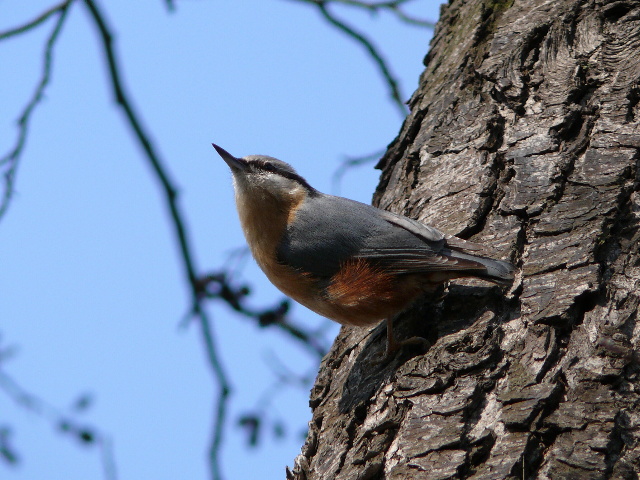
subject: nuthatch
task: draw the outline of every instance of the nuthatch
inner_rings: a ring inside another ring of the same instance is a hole
[[[514,268],[510,263],[489,258],[476,253],[486,250],[483,246],[444,234],[435,228],[387,211],[345,198],[324,194],[316,190],[289,165],[272,157],[255,155],[237,158],[213,143],[218,153],[231,169],[238,212],[246,240],[256,261],[271,282],[285,294],[315,312],[344,325],[369,326],[387,318],[387,355],[398,349],[392,334],[392,317],[404,310],[423,293],[432,291],[448,280],[461,277],[477,277],[497,283],[509,283],[514,277]]]

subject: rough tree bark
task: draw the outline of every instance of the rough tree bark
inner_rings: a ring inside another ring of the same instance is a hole
[[[636,0],[452,0],[442,11],[419,87],[410,102],[412,111],[380,164],[384,173],[375,199],[381,207],[401,212],[452,233],[491,245],[519,266],[520,275],[509,293],[480,282],[452,282],[442,298],[423,302],[395,322],[398,336],[423,335],[433,343],[427,352],[407,351],[390,363],[377,365],[373,360],[384,348],[384,325],[372,329],[344,328],[324,361],[311,396],[313,415],[307,440],[288,477],[300,480],[337,479],[637,479],[640,468],[639,296],[640,280],[639,108],[640,92],[640,3]]]

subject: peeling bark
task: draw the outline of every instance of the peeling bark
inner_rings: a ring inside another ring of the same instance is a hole
[[[374,363],[384,346],[384,325],[372,329],[344,328],[322,364],[310,401],[313,411],[308,438],[288,478],[300,480],[337,479],[639,479],[640,465],[639,297],[640,285],[640,124],[640,3],[630,0],[452,0],[442,11],[418,90],[410,101],[412,111],[380,164],[383,173],[375,199],[380,207],[406,214],[454,234],[490,245],[520,268],[516,283],[508,293],[478,281],[452,281],[441,299],[427,299],[396,321],[398,338],[422,335],[433,344],[426,352],[408,350],[388,364]]]

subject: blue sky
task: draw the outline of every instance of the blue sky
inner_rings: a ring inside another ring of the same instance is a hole
[[[16,193],[8,213],[0,221],[0,348],[15,347],[15,354],[1,364],[4,371],[28,390],[66,413],[80,394],[91,394],[95,403],[74,417],[105,432],[112,440],[119,479],[208,479],[206,456],[216,387],[207,368],[197,327],[179,329],[189,298],[160,190],[113,101],[95,31],[82,4],[74,4],[55,50],[52,82],[33,118],[16,181]],[[214,141],[235,155],[268,154],[291,163],[316,188],[331,193],[331,178],[344,155],[362,155],[384,148],[396,136],[402,120],[372,62],[360,47],[325,23],[311,6],[296,1],[178,1],[175,13],[168,13],[163,2],[108,1],[101,4],[113,30],[127,89],[181,192],[181,201],[200,273],[219,269],[231,251],[245,243],[236,216],[229,171],[210,146]],[[241,414],[254,408],[276,379],[274,365],[283,364],[301,375],[317,370],[316,360],[276,330],[261,330],[220,304],[209,304],[218,346],[234,387],[221,462],[225,479],[281,479],[302,445],[301,433],[310,417],[306,389],[283,388],[270,404],[271,419],[285,422],[288,434],[281,440],[267,434],[258,449],[247,449],[245,435],[234,425]],[[0,477],[14,480],[102,478],[98,449],[85,447],[56,431],[48,421],[19,407],[0,390],[0,424],[13,427],[11,441],[22,461],[13,468],[0,461]],[[43,45],[54,23],[50,20],[33,32],[0,42],[0,156],[11,148],[17,135],[15,121],[38,81]],[[334,13],[372,35],[400,79],[405,99],[415,90],[432,31],[405,25],[386,14],[375,16],[342,7]],[[371,164],[346,173],[340,194],[369,203],[379,175]],[[49,2],[8,0],[0,4],[0,31],[24,22],[53,4]],[[272,305],[281,296],[250,260],[241,274],[253,287],[252,306]],[[327,321],[297,305],[292,311],[295,321],[311,329]],[[437,19],[438,2],[421,1],[409,10],[420,18]],[[328,339],[339,330],[331,324]]]

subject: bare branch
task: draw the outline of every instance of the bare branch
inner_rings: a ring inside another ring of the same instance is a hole
[[[245,300],[249,292],[248,286],[244,285],[234,286],[230,281],[226,272],[222,271],[205,276],[200,281],[200,291],[208,298],[219,299],[225,302],[235,311],[246,317],[254,319],[260,327],[277,327],[298,341],[320,359],[326,354],[327,348],[319,343],[315,334],[307,331],[301,327],[294,324],[288,317],[289,300],[282,300],[276,307],[265,309],[255,309],[248,306]]]
[[[112,88],[116,102],[122,109],[126,118],[145,154],[162,188],[179,248],[185,275],[191,290],[191,310],[194,316],[199,322],[208,362],[219,388],[218,396],[214,410],[213,431],[209,451],[211,474],[214,480],[221,479],[220,458],[220,447],[222,443],[228,398],[231,391],[231,385],[225,370],[222,365],[215,343],[210,319],[202,305],[203,298],[193,259],[192,250],[187,236],[186,223],[178,203],[178,192],[150,138],[125,91],[114,47],[113,35],[97,5],[94,0],[83,0],[100,36],[103,52],[107,62]]]
[[[317,374],[317,366],[310,370],[305,374],[300,374],[289,368],[284,361],[283,363],[274,352],[269,352],[265,359],[266,363],[270,368],[276,377],[276,385],[280,387],[284,385],[307,389],[310,387]],[[268,398],[268,392],[266,392],[256,401],[257,405],[268,405],[270,401]]]
[[[116,480],[117,478],[115,458],[112,445],[112,441],[110,437],[95,427],[82,424],[74,420],[67,414],[26,390],[5,372],[0,370],[0,389],[19,406],[36,414],[43,417],[60,431],[71,436],[86,445],[98,445],[100,449],[103,474],[106,480]]]
[[[421,27],[431,28],[435,28],[435,22],[433,21],[416,18],[406,13],[401,7],[405,4],[411,2],[412,0],[383,1],[379,2],[369,2],[358,0],[325,0],[321,2],[317,0],[310,0],[316,3],[329,3],[340,4],[367,10],[373,13],[377,13],[380,11],[386,10],[395,15],[405,23]]]
[[[379,159],[387,149],[381,149],[370,154],[354,157],[346,156],[334,173],[332,177],[332,190],[334,194],[338,194],[341,181],[345,173],[350,169]]]
[[[364,47],[383,77],[388,88],[392,99],[402,117],[408,115],[408,109],[403,100],[398,82],[388,63],[371,39],[356,30],[328,10],[328,4],[339,4],[367,10],[374,13],[385,10],[397,16],[402,22],[416,26],[430,28],[435,27],[435,22],[414,17],[405,12],[401,7],[412,0],[369,1],[360,0],[293,0],[295,1],[314,5],[328,22],[349,37]]]
[[[407,24],[414,25],[420,27],[425,27],[430,29],[434,29],[436,22],[431,20],[420,19],[409,15],[402,11],[403,10],[398,10],[396,13],[397,16]]]
[[[0,457],[6,463],[10,465],[16,465],[19,461],[19,456],[16,451],[11,442],[11,438],[13,435],[13,431],[10,426],[6,425],[0,425]]]
[[[336,3],[340,3],[348,5],[355,6],[363,7],[369,9],[375,10],[383,8],[396,9],[404,4],[409,3],[413,0],[402,0],[382,1],[378,1],[368,2],[361,0],[327,0]]]
[[[171,12],[175,11],[175,7],[176,8],[174,0],[164,0],[167,10]]]
[[[359,43],[365,48],[380,71],[388,86],[392,100],[403,117],[408,114],[408,109],[402,99],[397,80],[391,71],[386,61],[371,40],[348,25],[343,21],[339,19],[329,12],[324,2],[316,3],[314,2],[327,21],[345,34]]]
[[[268,352],[268,356],[264,359],[277,379],[265,389],[255,402],[255,407],[242,414],[237,423],[247,432],[247,442],[250,447],[258,446],[262,431],[267,424],[271,424],[275,436],[284,436],[281,419],[273,419],[275,407],[274,402],[277,396],[285,394],[289,388],[296,388],[307,392],[312,384],[317,372],[317,366],[312,367],[306,374],[300,374],[289,368],[285,363],[281,362],[273,352]]]
[[[66,10],[73,0],[65,0],[59,4],[48,9],[34,19],[22,25],[0,33],[0,41],[10,37],[30,31],[45,21],[50,17],[54,15],[59,14],[64,10]]]
[[[31,117],[36,107],[43,98],[44,92],[49,83],[51,75],[53,58],[53,50],[65,20],[67,12],[73,0],[68,0],[49,13],[41,15],[43,19],[29,27],[23,26],[24,29],[32,28],[50,16],[58,14],[58,18],[51,33],[48,38],[45,47],[43,58],[43,65],[41,77],[32,96],[17,120],[18,130],[18,136],[13,148],[5,155],[0,158],[0,165],[4,182],[4,191],[0,205],[0,219],[6,213],[12,196],[15,177],[17,170],[20,156],[25,146]]]
[[[214,337],[210,322],[207,315],[197,302],[197,308],[195,315],[198,319],[209,365],[213,372],[219,387],[219,391],[214,410],[214,419],[212,429],[212,437],[210,441],[209,452],[209,457],[212,479],[217,480],[222,479],[220,460],[220,452],[223,439],[224,427],[226,419],[228,400],[231,393],[231,385],[219,357],[216,346],[214,342]]]

